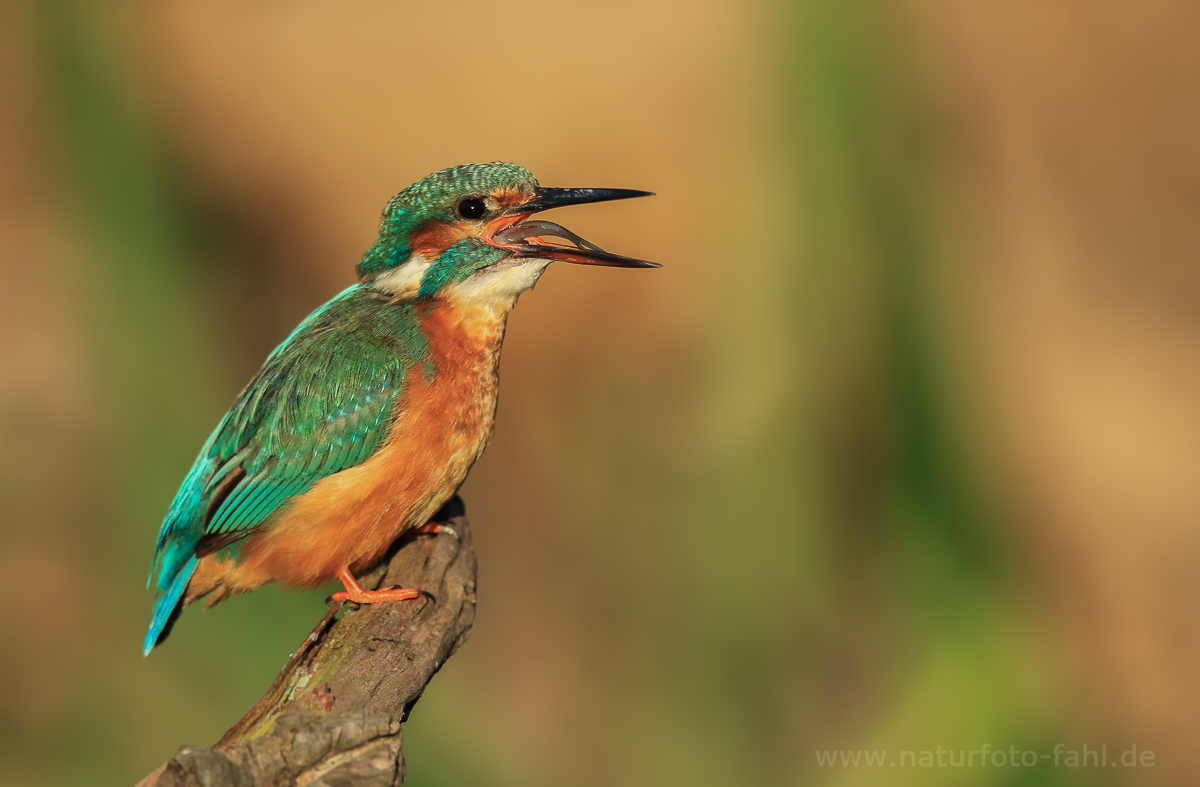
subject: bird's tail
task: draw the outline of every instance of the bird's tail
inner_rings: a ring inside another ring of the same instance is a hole
[[[169,586],[158,593],[155,599],[153,617],[144,644],[144,655],[148,655],[159,642],[169,632],[169,628],[179,607],[185,590],[198,564],[198,559],[193,555],[175,574]]]

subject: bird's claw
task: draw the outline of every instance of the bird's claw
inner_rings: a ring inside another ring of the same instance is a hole
[[[394,585],[374,591],[368,591],[374,593],[401,592],[407,594],[413,594],[409,598],[423,597],[433,603],[437,603],[436,597],[431,593],[423,589],[407,588],[398,585]]]
[[[359,604],[368,604],[409,600],[422,596],[433,597],[425,591],[413,588],[405,588],[397,586],[376,590],[365,590],[361,589],[335,592],[331,597],[332,601],[352,602]]]

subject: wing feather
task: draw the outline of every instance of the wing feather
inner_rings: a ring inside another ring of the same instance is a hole
[[[172,503],[159,534],[150,580],[157,575],[157,605],[180,602],[180,574],[194,571],[197,544],[207,536],[206,545],[218,543],[223,550],[261,527],[269,527],[273,513],[323,478],[366,461],[386,439],[410,369],[423,367],[427,349],[413,305],[387,303],[387,296],[356,284],[314,312],[272,353],[209,438]],[[156,607],[155,625],[164,624],[171,614]],[[153,625],[147,643],[158,636]]]

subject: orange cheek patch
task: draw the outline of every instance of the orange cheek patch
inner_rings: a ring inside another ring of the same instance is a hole
[[[435,220],[428,222],[412,234],[410,244],[414,251],[429,260],[435,259],[455,243],[469,235],[465,228],[460,225]]]
[[[498,232],[526,218],[528,214],[521,216],[501,217],[490,222],[481,228],[472,223],[431,220],[411,234],[410,243],[413,250],[429,260],[435,259],[457,242],[467,237],[479,237],[490,242],[490,238]],[[524,203],[530,196],[518,189],[501,189],[490,195],[502,208]]]

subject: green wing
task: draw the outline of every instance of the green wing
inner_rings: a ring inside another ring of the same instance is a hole
[[[320,479],[365,462],[386,439],[408,371],[421,364],[428,351],[412,304],[389,304],[385,295],[356,284],[313,313],[270,356],[213,433],[179,491],[160,532],[153,569],[158,569],[160,589],[197,550],[207,553],[234,543],[260,526],[292,498],[302,494]]]
[[[409,373],[427,374],[428,348],[412,303],[393,304],[387,295],[356,284],[314,312],[272,353],[209,438],[175,496],[160,529],[148,583],[156,586],[154,613],[143,647],[146,654],[166,635],[200,556],[214,552],[237,556],[240,539],[269,524],[271,515],[323,478],[366,461],[386,439]]]
[[[355,286],[310,317],[267,361],[224,420],[213,440],[209,457],[220,466],[211,481],[205,534],[239,535],[257,527],[289,499],[301,494],[322,478],[365,462],[386,439],[407,371],[423,356],[427,347],[411,305],[387,305],[386,296]]]
[[[255,528],[287,500],[304,492],[318,480],[367,460],[386,437],[395,401],[403,383],[404,370],[391,352],[336,331],[300,335],[286,351],[270,361],[231,411],[213,444],[211,458],[221,468],[212,478],[205,534],[238,534]]]

